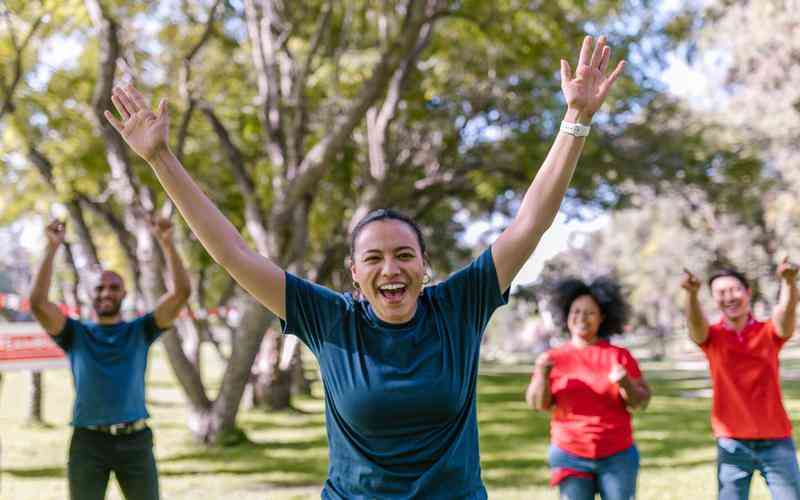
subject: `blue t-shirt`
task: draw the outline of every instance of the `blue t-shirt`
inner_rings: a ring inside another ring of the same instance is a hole
[[[476,410],[476,388],[481,337],[493,311],[508,300],[507,293],[501,295],[491,252],[489,248],[479,258],[438,285],[425,288],[419,299],[415,316],[408,323],[397,325],[380,321],[366,301],[354,299],[350,294],[340,294],[287,273],[285,333],[297,335],[314,353],[320,364],[326,400],[326,424],[329,447],[329,474],[322,493],[323,499],[400,499],[415,498],[438,499],[486,499],[486,492],[480,477],[479,449]]]
[[[95,323],[79,321],[69,318],[60,334],[52,338],[69,356],[76,394],[73,411],[72,425],[76,427],[95,425],[107,425],[134,421],[149,417],[145,406],[144,383],[148,349],[163,331],[157,327],[153,314],[149,313],[130,322],[122,322],[112,325],[99,325]]]

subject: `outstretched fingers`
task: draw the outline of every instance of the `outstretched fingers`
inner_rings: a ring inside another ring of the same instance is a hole
[[[157,119],[159,122],[164,121],[169,121],[168,104],[166,99],[162,98],[159,103],[157,114]]]
[[[572,78],[572,72],[569,63],[565,59],[561,59],[561,79],[562,83],[568,83]]]
[[[578,62],[578,69],[582,65],[589,65],[591,61],[592,45],[592,37],[587,35],[584,38],[582,45]]]
[[[122,134],[124,129],[123,123],[118,120],[109,110],[104,110],[104,116],[115,129],[118,133]]]
[[[599,89],[601,98],[604,100],[616,80],[622,72],[625,66],[625,61],[620,61],[617,65],[613,72],[602,82]]]
[[[609,46],[604,46],[602,51],[601,58],[599,66],[599,70],[602,75],[604,75],[607,69],[610,60],[611,50]]]
[[[115,87],[112,94],[112,102],[114,102],[120,112],[120,113],[124,120],[133,115],[135,115],[139,108],[127,92],[123,88]]]
[[[597,41],[592,52],[592,56],[589,65],[592,68],[600,68],[602,60],[604,53],[604,49],[606,46],[606,40],[605,36],[600,36]]]
[[[150,108],[146,100],[142,94],[132,85],[128,85],[126,88],[126,93],[136,106],[137,111],[141,109],[145,110],[149,110]]]

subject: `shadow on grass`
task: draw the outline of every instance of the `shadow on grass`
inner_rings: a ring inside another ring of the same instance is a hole
[[[65,478],[66,472],[64,467],[44,467],[40,468],[30,467],[4,467],[2,473],[21,478],[29,479],[48,478]]]

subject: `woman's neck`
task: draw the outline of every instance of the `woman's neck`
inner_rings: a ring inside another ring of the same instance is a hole
[[[585,339],[581,337],[577,336],[572,336],[571,341],[572,345],[577,348],[582,348],[590,346],[596,344],[600,337],[596,336],[589,339]]]

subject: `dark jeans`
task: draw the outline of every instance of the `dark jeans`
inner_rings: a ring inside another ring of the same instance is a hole
[[[574,455],[552,444],[549,451],[549,463],[552,468],[567,468],[587,472],[594,474],[594,479],[574,477],[568,477],[559,484],[559,499],[564,500],[594,500],[596,493],[600,495],[601,500],[630,500],[635,498],[636,485],[640,462],[638,450],[635,445],[613,455],[600,459],[588,459]]]
[[[719,500],[745,500],[749,498],[750,485],[754,471],[758,470],[765,479],[773,500],[800,500],[800,469],[797,462],[795,445],[791,438],[772,440],[742,440],[722,437],[717,439]]]
[[[113,435],[86,429],[76,428],[73,433],[69,449],[68,468],[70,500],[104,500],[110,474],[113,470],[126,500],[159,500],[158,476],[153,449],[153,432],[148,428],[126,435]]]

